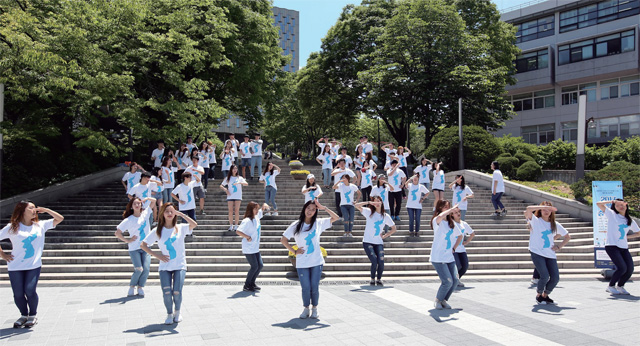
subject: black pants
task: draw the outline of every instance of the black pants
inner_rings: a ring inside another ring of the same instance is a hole
[[[209,173],[208,178],[215,178],[215,174],[214,172],[216,164],[214,163],[209,165],[210,169],[209,167]]]
[[[263,268],[263,263],[260,252],[252,254],[245,254],[245,256],[250,265],[250,270],[248,271],[245,283],[245,287],[254,287],[256,282],[257,277]]]
[[[614,263],[616,269],[612,276],[610,281],[609,286],[615,286],[617,282],[617,286],[623,287],[627,281],[631,278],[634,270],[634,266],[632,257],[628,249],[620,248],[614,245],[606,246],[605,247],[606,252]]]
[[[402,192],[398,191],[399,192],[393,191],[395,192],[389,192],[389,203],[391,216],[399,216],[400,211],[402,202]]]
[[[407,167],[399,167],[401,171],[402,170],[403,171],[405,175],[407,180],[409,180],[409,177]],[[406,197],[406,193],[404,189],[402,189],[402,196],[403,198]]]
[[[335,196],[335,203],[337,211],[338,216],[340,217],[344,216],[342,214],[341,207],[340,209],[341,196],[339,192],[334,192]]]
[[[366,253],[371,263],[371,270],[370,268],[371,276],[371,280],[377,277],[378,280],[381,280],[384,269],[384,246],[381,244],[374,244],[363,242],[363,246]]]
[[[372,186],[367,186],[369,187],[363,188],[361,190],[363,201],[369,201],[370,199],[370,195],[372,190]]]
[[[469,267],[469,263],[467,253],[465,252],[454,252],[454,257],[458,271],[458,275],[460,279],[464,274],[465,274]]]

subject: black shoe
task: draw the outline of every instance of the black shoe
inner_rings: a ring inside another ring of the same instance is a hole
[[[261,289],[262,288],[254,284],[252,288],[253,288],[254,291],[260,291]]]
[[[377,286],[382,286],[380,287],[384,286],[384,285],[381,280],[377,280],[376,283]]]
[[[503,216],[505,216],[507,213],[507,209],[503,209],[500,215]]]
[[[545,298],[543,298],[547,304],[551,305],[555,305],[555,302],[548,296]]]
[[[248,292],[255,292],[255,291],[253,287],[245,286],[247,285],[243,286],[243,291]]]
[[[375,286],[376,284],[375,280],[371,280],[370,283],[371,286]]]
[[[545,305],[547,304],[547,301],[541,296],[543,295],[540,295],[536,297],[536,300],[538,304]]]

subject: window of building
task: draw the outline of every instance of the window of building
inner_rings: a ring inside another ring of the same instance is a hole
[[[559,46],[558,63],[560,65],[591,59],[597,57],[602,57],[626,52],[635,50],[635,30],[630,30],[623,32],[597,38],[578,42],[566,45]]]
[[[587,95],[587,101],[591,102],[596,100],[596,96],[597,82],[592,82],[594,83],[589,83],[572,86],[562,88],[562,105],[577,104],[578,102],[578,95]]]
[[[236,118],[236,126],[238,129],[241,125],[240,124],[240,119],[238,118]]]
[[[232,126],[230,124],[230,120],[228,117],[226,120],[226,126],[228,127]]]
[[[625,116],[609,118],[599,119],[597,121],[593,122],[588,125],[588,137],[593,138],[598,137],[603,138],[607,138],[619,136],[624,137],[640,135],[640,115],[628,115],[630,116]]]
[[[531,21],[517,24],[516,43],[525,42],[544,37],[551,36],[555,34],[554,27],[554,15],[552,15],[547,17],[541,18]]]
[[[553,141],[555,138],[555,124],[545,124],[543,125],[527,126],[521,128],[521,134],[523,138],[526,143],[537,144],[546,144]]]
[[[601,100],[611,99],[616,98],[618,98],[619,84],[619,80],[620,79],[616,78],[614,79],[606,80],[600,82],[600,86]]]
[[[638,14],[640,13],[640,0],[609,0],[560,13],[560,23],[559,32],[561,33],[589,26]]]
[[[575,122],[566,122],[561,124],[562,130],[562,140],[566,142],[571,142],[576,143],[577,141],[577,136],[578,132],[577,125],[577,121],[573,121]]]
[[[633,76],[620,78],[620,97],[634,96],[640,94],[640,75],[635,75],[637,76]]]
[[[555,106],[555,89],[550,89],[531,93],[527,93],[523,94],[513,95],[512,99],[512,103],[514,106],[514,111],[524,111],[533,109],[537,109],[553,107]]]
[[[515,60],[516,69],[517,73],[519,73],[536,70],[540,69],[547,68],[549,63],[549,58],[548,51],[549,50],[546,49],[528,53],[520,56]]]

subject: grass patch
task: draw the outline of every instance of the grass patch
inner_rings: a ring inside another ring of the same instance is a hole
[[[559,181],[554,180],[550,181],[536,182],[511,180],[513,182],[529,187],[553,194],[562,197],[570,199],[576,199],[571,189],[569,184]]]

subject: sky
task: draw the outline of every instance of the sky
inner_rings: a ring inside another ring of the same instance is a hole
[[[335,23],[339,17],[344,7],[349,4],[359,4],[360,0],[274,0],[274,6],[299,11],[300,13],[300,38],[300,67],[305,67],[308,56],[312,53],[320,50],[321,40]],[[531,2],[533,0],[492,0],[497,6],[499,10]]]

